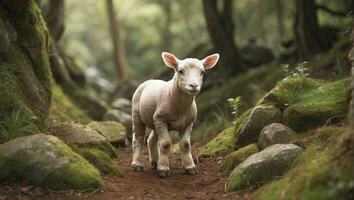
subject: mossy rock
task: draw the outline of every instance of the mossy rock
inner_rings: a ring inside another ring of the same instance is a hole
[[[127,137],[126,130],[123,124],[117,122],[109,121],[103,121],[99,122],[95,121],[91,121],[87,126],[92,129],[97,131],[99,133],[104,137],[107,138],[105,139],[115,145],[120,146],[124,146],[126,137]]]
[[[206,157],[222,153],[224,153],[232,151],[234,148],[234,133],[235,127],[232,126],[225,129],[220,133],[212,140],[206,145],[203,147],[201,149],[199,153],[199,157]]]
[[[51,74],[49,60],[49,48],[50,38],[39,8],[33,0],[28,0],[21,3],[21,6],[11,3],[13,1],[5,1],[0,4],[0,28],[2,36],[5,36],[6,42],[1,48],[0,57],[0,120],[14,111],[21,110],[27,116],[29,121],[40,130],[44,131],[47,125],[47,121],[51,98]]]
[[[293,144],[275,144],[259,152],[254,154],[249,157],[243,162],[236,167],[231,173],[228,179],[226,186],[226,191],[229,192],[242,189],[250,185],[261,183],[268,181],[274,178],[274,177],[282,175],[284,172],[290,168],[294,160],[300,153],[302,151],[301,148]]]
[[[235,167],[244,161],[251,155],[258,152],[259,150],[257,144],[250,144],[233,152],[227,156],[225,160],[222,162],[220,167],[219,168],[220,171],[224,172],[228,172],[232,171]]]
[[[309,91],[301,96],[297,102],[285,109],[284,114],[284,119],[287,125],[295,130],[299,132],[305,131],[310,129],[322,126],[326,124],[333,124],[344,121],[348,114],[348,110],[350,95],[350,79],[343,79],[335,82],[324,84],[324,85],[313,90]]]
[[[120,169],[117,164],[115,164],[109,155],[108,155],[104,152],[100,150],[92,148],[74,148],[74,151],[78,153],[86,159],[100,171],[101,173],[106,175],[109,174],[122,177],[123,175]]]
[[[301,97],[306,93],[310,91],[318,88],[323,85],[324,81],[319,80],[301,76],[296,76],[291,78],[286,78],[278,82],[274,88],[263,97],[259,104],[273,104],[283,110],[287,107],[292,105],[300,101]]]
[[[282,118],[282,114],[278,107],[276,107],[272,105],[258,105],[253,108],[251,112],[247,118],[247,121],[244,122],[240,128],[238,133],[237,134],[236,147],[239,148],[252,143],[258,141],[258,137],[262,129],[266,126],[273,123],[281,122]]]
[[[353,199],[353,180],[354,174],[353,170],[354,162],[354,145],[353,137],[350,132],[342,128],[334,128],[326,127],[316,131],[321,135],[330,133],[330,137],[326,141],[322,142],[317,140],[306,148],[306,150],[296,160],[293,167],[288,172],[278,179],[271,182],[263,186],[256,192],[255,197],[262,200],[275,199],[319,199],[323,200],[340,199]]]
[[[31,136],[21,137],[0,145],[0,180],[26,180],[31,184],[43,186],[56,190],[77,189],[94,189],[103,187],[103,183],[101,179],[100,174],[95,167],[94,167],[82,157],[71,150],[72,149],[59,139],[53,136],[41,134],[37,134]]]
[[[49,125],[49,130],[51,134],[59,138],[71,146],[75,145],[81,147],[88,147],[97,149],[102,151],[108,154],[112,158],[116,158],[117,154],[117,149],[111,145],[107,140],[107,139],[95,130],[92,129],[81,124],[75,123],[64,123],[54,122]]]
[[[49,119],[52,120],[63,122],[73,122],[73,121],[81,123],[87,123],[93,120],[85,113],[85,112],[77,106],[71,102],[71,101],[63,92],[61,88],[61,87],[56,84],[53,84],[52,90],[52,94],[53,93],[51,106],[49,112]]]

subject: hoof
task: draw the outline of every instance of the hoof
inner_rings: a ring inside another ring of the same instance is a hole
[[[193,168],[186,169],[185,172],[186,174],[191,175],[197,175],[197,170],[194,166]]]
[[[157,162],[153,161],[151,163],[152,169],[157,170]]]
[[[162,178],[166,178],[170,176],[170,171],[168,170],[163,170],[159,172],[159,177]]]
[[[135,165],[137,166],[133,166],[134,171],[137,172],[143,172],[144,170],[143,166]]]

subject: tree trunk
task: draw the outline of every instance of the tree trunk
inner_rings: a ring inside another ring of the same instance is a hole
[[[114,5],[113,0],[106,0],[106,7],[108,16],[109,26],[113,44],[114,60],[118,79],[123,83],[129,81],[130,72],[125,53],[123,44],[120,37],[118,23],[117,19],[116,12],[114,9]]]
[[[49,3],[48,8],[44,16],[45,20],[46,20],[48,29],[55,41],[59,41],[59,40],[63,34],[65,29],[64,22],[65,21],[64,14],[64,0],[50,0]]]
[[[325,50],[327,45],[321,40],[320,32],[321,32],[319,27],[317,18],[315,0],[295,0],[296,8],[296,12],[294,28],[294,34],[296,42],[298,47],[299,53],[299,59],[309,59],[313,57],[317,54]]]
[[[283,42],[284,38],[284,32],[283,15],[283,9],[282,0],[276,0],[276,4],[277,20],[278,31],[280,42],[280,43]]]
[[[353,26],[351,33],[351,38],[353,47],[352,48],[348,55],[348,57],[351,63],[352,68],[351,72],[352,78],[352,89],[350,105],[349,110],[349,121],[351,128],[352,133],[354,134],[354,28]],[[354,138],[354,135],[353,136]]]
[[[224,6],[222,12],[218,12],[217,1],[215,0],[203,0],[203,4],[204,12],[205,17],[210,36],[215,50],[221,54],[220,62],[220,66],[222,70],[223,75],[227,78],[230,72],[234,74],[243,71],[239,54],[236,46],[234,40],[234,24],[232,15],[233,7],[233,0],[223,0]]]
[[[172,45],[173,40],[172,39],[171,27],[172,21],[172,4],[171,0],[161,0],[158,2],[165,15],[164,23],[162,28],[161,35],[161,42],[160,47],[161,51],[170,51],[170,49]]]

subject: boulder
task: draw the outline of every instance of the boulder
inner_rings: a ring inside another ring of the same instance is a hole
[[[253,154],[258,152],[259,150],[257,144],[250,144],[229,154],[226,158],[222,163],[219,169],[223,172],[231,171],[238,165],[244,161],[250,156]]]
[[[295,132],[286,126],[280,123],[274,123],[267,126],[262,129],[258,139],[258,143],[260,148],[263,149],[274,144],[285,144],[297,138],[297,136]]]
[[[295,158],[299,155],[302,150],[301,148],[293,144],[276,144],[269,147],[258,153],[252,155],[243,162],[236,167],[232,172],[229,177],[226,186],[226,191],[228,192],[244,188],[246,186],[271,180],[274,177],[282,175],[292,164]]]
[[[130,100],[123,98],[118,98],[112,102],[112,108],[115,109],[123,111],[123,112],[131,114],[132,108],[132,104],[131,100]]]
[[[102,151],[108,154],[112,158],[116,158],[117,151],[108,140],[108,139],[92,128],[86,127],[80,124],[74,123],[52,123],[49,128],[50,133],[55,136],[59,138],[72,147],[76,146],[83,147],[88,147],[97,149]]]
[[[96,145],[103,142],[108,141],[105,137],[95,130],[76,123],[55,123],[51,125],[49,129],[51,134],[70,144],[87,145]]]
[[[107,139],[107,141],[111,142],[112,144],[123,145],[125,144],[126,135],[126,131],[124,126],[120,123],[115,122],[111,121],[103,121],[101,122],[93,121],[89,123],[88,126],[89,127],[94,130],[101,134],[101,135]]]
[[[236,141],[236,147],[241,147],[254,142],[257,142],[260,131],[266,126],[272,123],[276,123],[281,121],[282,117],[282,113],[281,113],[280,109],[272,105],[259,105],[255,107],[254,107],[250,114],[248,119],[241,129],[239,133],[238,132],[238,137]]]
[[[121,123],[125,126],[128,137],[129,138],[131,139],[132,133],[132,120],[131,115],[119,110],[115,109],[108,111],[104,116],[104,121],[113,121]]]
[[[30,136],[21,137],[0,145],[0,181],[7,180],[26,180],[31,184],[44,186],[54,190],[79,189],[92,189],[104,187],[101,179],[100,174],[95,167],[94,167],[82,157],[72,151],[70,147],[66,145],[63,141],[54,136],[42,134],[38,134]]]

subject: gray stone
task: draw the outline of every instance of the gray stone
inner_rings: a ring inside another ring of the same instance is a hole
[[[263,149],[274,144],[284,144],[288,143],[293,140],[296,139],[297,136],[295,132],[286,126],[280,123],[274,123],[269,125],[268,125],[261,130],[258,140],[259,148]]]
[[[103,185],[99,172],[81,156],[75,153],[61,140],[54,136],[42,134],[38,134],[24,137],[21,137],[0,145],[0,180],[25,180],[32,184],[45,186],[52,189],[89,189],[102,187]]]
[[[252,109],[249,117],[247,121],[243,126],[241,130],[237,139],[236,144],[237,147],[241,147],[258,141],[258,136],[261,130],[266,126],[272,123],[276,123],[281,121],[282,117],[282,114],[279,108],[276,107],[271,105],[259,105]]]
[[[120,110],[126,113],[131,114],[132,104],[131,100],[130,100],[123,98],[118,98],[114,100],[112,104],[112,108],[115,109]]]
[[[131,115],[122,111],[115,109],[108,111],[104,116],[104,121],[113,121],[121,123],[125,126],[128,139],[129,138],[131,138],[132,132],[132,122]]]
[[[114,144],[123,145],[125,144],[126,135],[126,131],[124,125],[120,123],[112,121],[104,121],[100,122],[95,121],[88,123],[88,127],[96,131],[106,138],[107,140],[108,141]]]
[[[51,125],[49,129],[50,129],[51,134],[59,138],[65,142],[70,144],[89,145],[95,145],[107,141],[107,139],[95,130],[76,123],[56,123]]]
[[[294,144],[276,144],[269,147],[258,153],[252,155],[234,169],[230,175],[227,182],[226,189],[228,192],[244,188],[246,186],[271,180],[273,178],[281,175],[290,168],[295,158],[301,153],[302,149]]]

